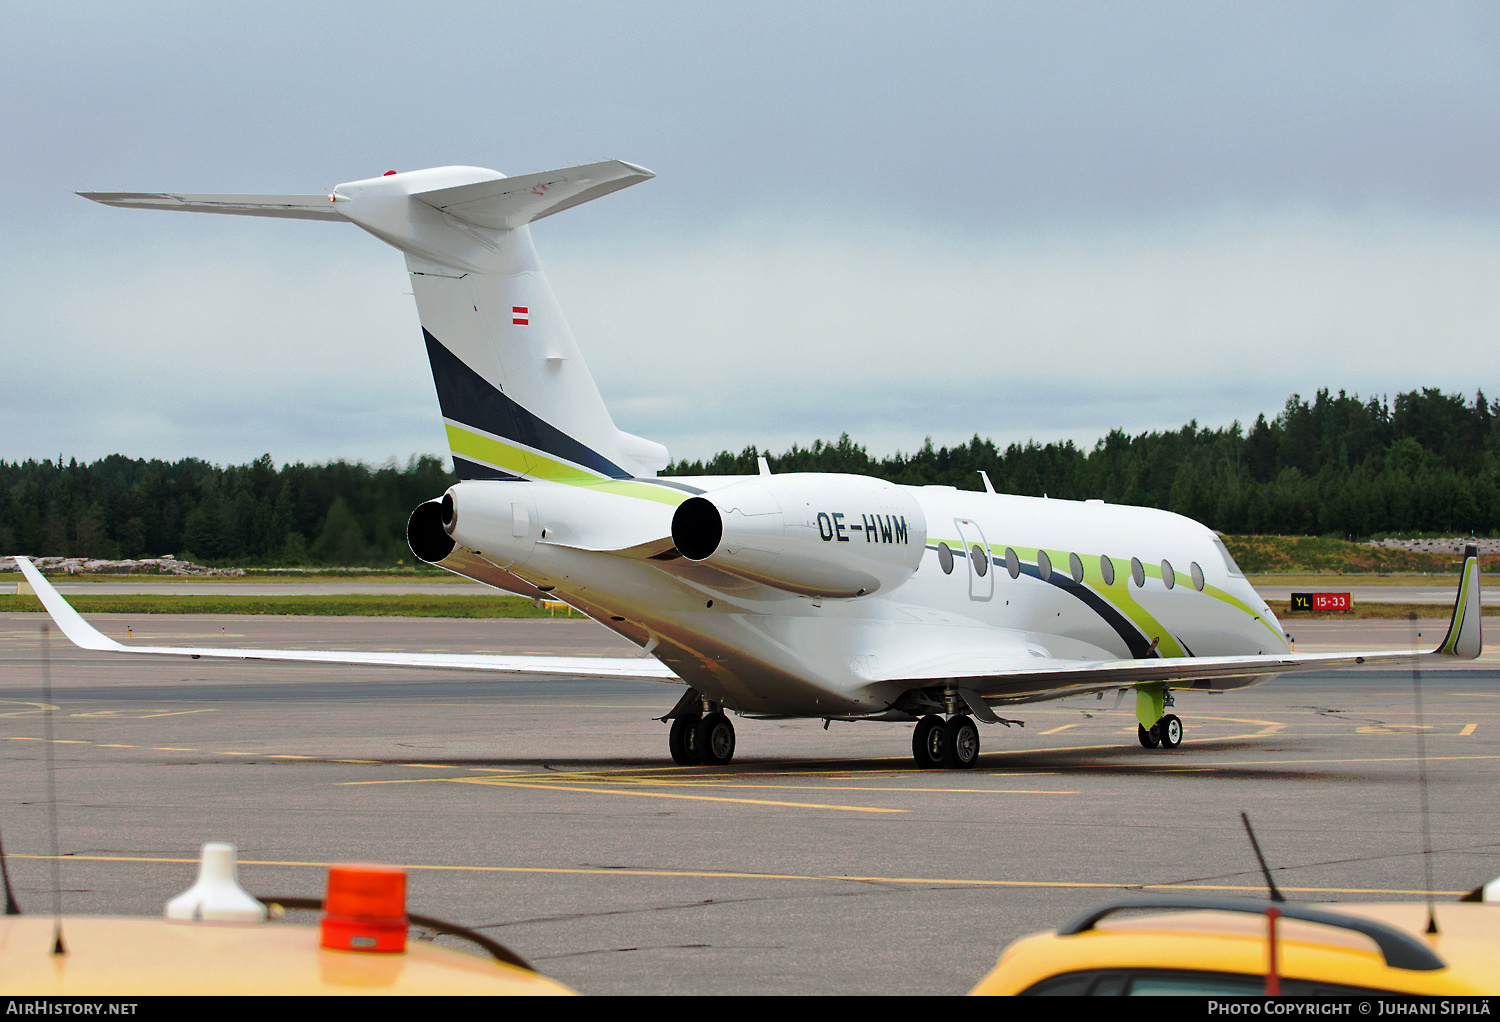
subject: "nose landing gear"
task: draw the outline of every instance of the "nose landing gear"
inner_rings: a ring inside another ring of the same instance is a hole
[[[1138,723],[1138,740],[1144,748],[1153,748],[1159,747],[1169,750],[1176,749],[1182,743],[1184,732],[1182,721],[1174,714],[1166,714],[1154,725],[1148,729]]]

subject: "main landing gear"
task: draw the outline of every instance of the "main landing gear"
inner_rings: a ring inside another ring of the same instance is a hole
[[[945,720],[937,714],[928,714],[919,720],[913,734],[913,755],[918,768],[971,768],[977,761],[980,750],[980,738],[978,728],[973,719],[965,715],[957,714]]]
[[[672,721],[669,737],[669,747],[673,760],[680,765],[702,765],[717,766],[729,763],[735,751],[736,739],[733,724],[712,700],[702,699],[701,705],[679,713]]]

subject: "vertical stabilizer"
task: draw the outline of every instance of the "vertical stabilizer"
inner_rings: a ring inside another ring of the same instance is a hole
[[[621,431],[614,425],[536,258],[529,223],[654,176],[649,170],[616,160],[595,164],[510,178],[482,167],[445,167],[384,176],[340,185],[326,195],[210,195],[163,193],[80,193],[106,205],[351,222],[404,252],[455,467],[460,478],[540,478],[579,481],[653,475],[669,461],[663,446]]]

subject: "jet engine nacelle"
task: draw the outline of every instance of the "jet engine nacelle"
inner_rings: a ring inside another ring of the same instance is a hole
[[[742,481],[688,500],[678,506],[672,521],[672,539],[682,556],[785,591],[818,598],[852,598],[893,589],[906,581],[918,568],[925,548],[926,522],[919,504],[906,489],[864,476],[792,473]]]
[[[436,505],[436,511],[426,513],[437,522],[448,539],[501,567],[515,571],[529,565],[546,574],[548,547],[597,552],[616,552],[655,542],[665,549],[673,506],[612,489],[541,481],[469,480],[452,485]],[[433,547],[441,550],[441,542],[434,537]]]

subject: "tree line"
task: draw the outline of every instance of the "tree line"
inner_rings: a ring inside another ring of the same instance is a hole
[[[221,467],[191,457],[173,463],[112,455],[88,464],[42,461],[0,462],[0,551],[48,556],[136,558],[166,555],[213,564],[260,565],[344,565],[412,563],[405,539],[406,520],[416,505],[439,495],[456,480],[437,456],[412,457],[405,467],[377,467],[340,461],[319,465],[289,464],[277,469],[268,453],[247,465]]]
[[[777,455],[750,446],[737,454],[725,451],[705,461],[677,461],[665,470],[668,475],[754,474],[757,455],[765,455],[773,472],[819,471],[867,474],[910,485],[937,484],[979,490],[983,470],[1000,492],[1071,499],[1094,499],[1173,510],[1230,534],[1334,535],[1356,539],[1403,533],[1490,534],[1500,528],[1500,402],[1425,389],[1398,394],[1393,401],[1318,390],[1311,403],[1294,394],[1273,419],[1261,414],[1250,427],[1203,428],[1194,421],[1174,431],[1131,434],[1115,429],[1086,451],[1070,442],[1011,444],[1003,449],[976,434],[967,444],[935,448],[930,440],[916,452],[876,459],[846,434],[833,443],[818,442]]]
[[[967,443],[875,458],[847,436],[775,454],[752,448],[669,465],[666,475],[755,474],[762,453],[774,472],[817,471],[868,474],[905,484],[944,484],[978,491],[982,469],[1001,492],[1074,499],[1089,498],[1170,509],[1231,534],[1374,536],[1407,533],[1495,533],[1500,530],[1500,403],[1427,389],[1398,394],[1393,400],[1317,392],[1311,403],[1294,394],[1277,416],[1211,430],[1192,422],[1175,431],[1130,434],[1115,429],[1088,450],[1069,442],[998,445],[977,435]],[[169,554],[202,562],[240,565],[391,564],[412,559],[405,543],[405,522],[417,504],[439,495],[456,480],[437,456],[412,457],[405,466],[349,463],[275,465],[268,454],[246,465],[222,466],[191,458],[171,463],[112,455],[91,463],[0,460],[0,554],[136,558]]]

